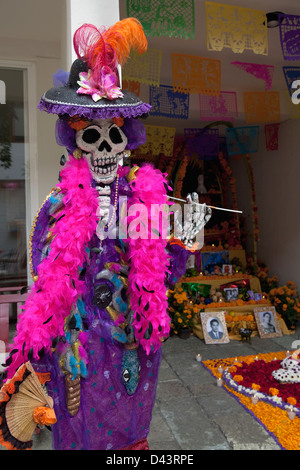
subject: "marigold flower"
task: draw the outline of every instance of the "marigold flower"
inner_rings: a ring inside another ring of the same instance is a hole
[[[261,387],[259,387],[261,386],[255,383],[252,383],[251,388],[254,390],[258,390],[256,391],[260,390]]]
[[[297,404],[297,400],[293,397],[288,397],[286,401],[291,405],[295,405]]]
[[[275,388],[271,388],[273,387],[269,388],[269,391],[270,395],[275,396],[277,396],[279,394],[279,390]]]
[[[243,376],[239,375],[235,375],[233,378],[234,381],[238,382],[242,382],[243,380]]]

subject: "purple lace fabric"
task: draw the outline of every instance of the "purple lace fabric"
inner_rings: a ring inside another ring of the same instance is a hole
[[[138,387],[133,395],[128,395],[121,380],[121,365],[124,348],[123,344],[112,339],[111,332],[112,321],[105,310],[95,306],[93,302],[94,289],[97,283],[96,276],[104,267],[106,262],[120,263],[120,252],[116,247],[126,250],[124,245],[120,239],[107,239],[103,241],[103,251],[101,255],[92,249],[100,244],[95,234],[89,245],[90,260],[86,267],[85,281],[86,287],[83,299],[87,314],[84,320],[88,338],[88,345],[86,350],[88,354],[87,378],[81,378],[81,401],[78,413],[72,418],[66,408],[64,374],[59,363],[59,358],[55,351],[51,356],[45,356],[33,365],[37,372],[51,372],[51,381],[47,383],[48,394],[53,398],[57,422],[52,428],[53,434],[53,447],[57,450],[115,450],[130,446],[148,436],[152,415],[152,411],[155,400],[159,368],[161,360],[161,351],[147,355],[142,348],[137,349],[141,367]],[[35,273],[42,258],[41,250],[47,231],[53,204],[58,204],[55,193],[45,203],[36,221],[36,229],[32,237],[33,267]],[[172,284],[183,275],[188,254],[180,247],[172,246],[170,252],[173,257],[168,283]],[[131,191],[124,177],[119,180],[119,195],[130,197]],[[113,182],[112,194],[115,188]]]

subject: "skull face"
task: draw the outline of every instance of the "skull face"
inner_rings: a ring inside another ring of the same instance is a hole
[[[123,156],[122,152],[124,151],[127,145],[127,138],[121,129],[111,120],[92,120],[88,126],[76,133],[76,141],[77,147],[83,151],[88,161],[90,169],[93,175],[93,179],[102,183],[109,184],[113,182],[116,177],[119,164]]]

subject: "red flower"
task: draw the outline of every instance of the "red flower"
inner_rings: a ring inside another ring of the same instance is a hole
[[[277,396],[282,398],[283,402],[290,403],[290,397],[294,397],[293,404],[298,403],[298,407],[300,404],[300,384],[282,384],[276,380],[272,375],[272,371],[281,368],[281,360],[274,360],[266,363],[264,360],[256,360],[249,364],[242,362],[242,367],[239,367],[238,374],[243,377],[243,386],[247,388],[252,388],[253,383],[254,383],[260,386],[260,392],[272,397],[271,391],[276,389],[278,391]]]

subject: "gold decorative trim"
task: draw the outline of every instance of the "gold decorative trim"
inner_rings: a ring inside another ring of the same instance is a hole
[[[28,243],[29,247],[29,257],[30,269],[32,280],[35,282],[37,280],[37,276],[34,272],[33,270],[32,257],[32,240],[38,218],[41,211],[43,207],[52,194],[58,190],[54,187],[52,190],[45,199],[42,204],[37,213],[35,217],[32,225]]]

